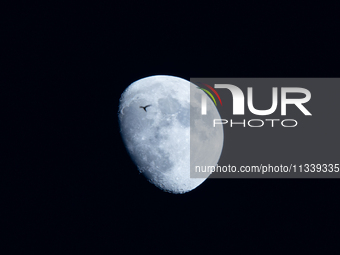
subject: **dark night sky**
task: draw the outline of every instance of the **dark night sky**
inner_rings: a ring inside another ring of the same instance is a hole
[[[1,87],[6,88],[5,96],[6,112],[4,116],[6,151],[4,155],[2,192],[4,196],[6,214],[1,220],[7,225],[6,232],[16,254],[38,249],[47,254],[79,254],[84,251],[94,254],[138,254],[142,251],[161,253],[165,250],[173,253],[203,251],[229,252],[267,248],[274,252],[287,248],[302,252],[307,243],[328,242],[321,250],[325,252],[339,235],[339,228],[334,225],[339,212],[337,208],[340,183],[336,180],[208,180],[195,190],[183,195],[174,195],[162,192],[146,181],[129,159],[120,137],[117,116],[119,98],[124,89],[135,80],[151,75],[160,74],[174,75],[187,79],[191,77],[339,77],[338,43],[332,27],[335,17],[331,11],[333,7],[281,7],[256,4],[239,7],[230,5],[226,8],[190,5],[166,4],[157,7],[141,2],[138,6],[134,4],[75,4],[65,3],[38,5],[20,4],[2,17],[4,28],[2,35],[5,45],[2,49]],[[321,23],[313,14],[327,12]]]

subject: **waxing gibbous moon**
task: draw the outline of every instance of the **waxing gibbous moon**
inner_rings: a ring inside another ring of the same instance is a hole
[[[118,115],[121,134],[128,153],[140,172],[153,184],[164,191],[177,194],[191,191],[205,181],[209,173],[200,174],[198,178],[190,178],[190,168],[193,172],[195,166],[215,166],[218,162],[222,151],[224,135],[222,125],[213,126],[213,120],[221,118],[212,100],[207,99],[207,115],[201,115],[201,101],[202,95],[207,95],[195,85],[184,79],[178,77],[163,75],[155,75],[138,80],[131,84],[123,93],[120,100]]]

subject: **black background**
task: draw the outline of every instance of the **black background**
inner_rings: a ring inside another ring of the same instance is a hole
[[[14,7],[4,6],[5,15],[1,16],[2,27],[1,86],[4,90],[3,139],[4,146],[1,185],[3,215],[1,219],[5,236],[3,243],[9,245],[3,253],[27,254],[31,252],[47,254],[139,254],[146,251],[151,254],[209,252],[231,253],[262,252],[264,248],[272,253],[285,250],[302,253],[308,249],[321,252],[332,252],[339,237],[338,218],[339,180],[296,180],[234,179],[208,180],[191,192],[181,195],[164,193],[146,181],[128,157],[120,137],[117,116],[120,95],[128,85],[136,80],[150,75],[163,74],[178,76],[188,80],[192,77],[339,77],[339,63],[336,6],[286,6],[254,3],[240,6],[229,4],[186,5],[174,2],[162,3],[79,3],[59,2],[46,4],[19,3]]]

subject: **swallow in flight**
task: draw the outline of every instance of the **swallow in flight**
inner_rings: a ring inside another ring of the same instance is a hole
[[[143,107],[144,106],[140,106],[140,108],[142,108],[147,112],[146,108],[152,105],[147,105]]]

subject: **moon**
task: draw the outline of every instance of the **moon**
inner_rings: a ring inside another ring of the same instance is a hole
[[[176,194],[186,193],[196,188],[209,177],[210,172],[189,175],[195,171],[195,166],[216,166],[222,151],[224,135],[222,125],[213,126],[213,120],[221,118],[212,100],[207,99],[207,115],[201,115],[201,101],[202,95],[207,95],[195,85],[184,79],[178,77],[166,75],[156,75],[140,79],[132,83],[121,95],[118,113],[118,117],[122,139],[131,158],[141,173],[153,184],[164,191]]]

